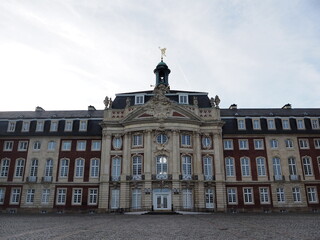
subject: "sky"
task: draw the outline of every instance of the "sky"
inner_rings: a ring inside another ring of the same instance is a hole
[[[237,104],[239,108],[279,108],[290,102],[293,108],[320,108],[320,0],[163,0],[159,1],[141,0],[0,0],[0,111],[34,111],[37,105],[47,110],[85,110],[90,104],[99,109],[104,109],[103,101],[106,96],[114,98],[116,93],[152,90],[155,83],[154,69],[160,61],[160,52],[159,47],[167,49],[164,60],[170,68],[169,82],[171,90],[177,90],[207,92],[211,98],[218,94],[221,100],[220,108],[227,108],[232,104]]]

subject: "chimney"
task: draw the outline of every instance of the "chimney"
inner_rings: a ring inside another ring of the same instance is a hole
[[[88,106],[88,111],[95,111],[97,109],[93,106],[92,105]]]
[[[237,109],[237,104],[231,104],[229,108],[230,109]]]
[[[35,110],[37,112],[44,112],[45,111],[42,107],[38,106],[37,106]]]
[[[285,104],[282,108],[283,109],[292,109],[292,105],[288,103],[289,104]]]

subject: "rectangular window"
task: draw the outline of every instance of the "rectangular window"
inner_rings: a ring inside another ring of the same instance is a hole
[[[250,176],[250,162],[249,158],[245,157],[241,158],[241,168],[242,176]]]
[[[1,162],[0,177],[6,177],[8,176],[10,161],[8,158],[4,158],[6,159],[2,159]]]
[[[87,131],[87,120],[80,120],[79,125],[79,131]]]
[[[275,130],[276,128],[275,124],[275,120],[273,119],[268,119],[267,122],[268,130]]]
[[[314,145],[316,149],[320,149],[320,139],[314,139]]]
[[[13,141],[6,141],[5,140],[4,145],[3,151],[12,151],[13,149]]]
[[[238,126],[238,130],[246,130],[246,128],[245,119],[237,119]]]
[[[60,177],[68,177],[69,165],[69,160],[65,159],[61,159],[60,164]]]
[[[135,134],[134,136],[133,134],[132,145],[134,147],[143,146],[143,135],[141,134]]]
[[[91,162],[90,176],[94,178],[100,177],[99,176],[99,159],[92,159]]]
[[[135,209],[140,209],[141,207],[141,189],[133,189],[132,194],[132,208]]]
[[[258,176],[266,176],[266,169],[265,162],[265,158],[261,157],[258,157],[256,160],[257,164],[257,168]]]
[[[38,151],[41,149],[41,142],[39,141],[35,141],[33,144],[33,150]]]
[[[278,140],[274,139],[271,139],[270,142],[270,147],[273,149],[277,149],[278,147]]]
[[[145,104],[144,103],[144,95],[135,95],[135,105]]]
[[[281,158],[275,157],[273,159],[273,166],[274,176],[275,180],[281,180],[283,179],[282,176],[281,164],[280,159]]]
[[[65,205],[66,203],[66,197],[67,189],[63,188],[58,188],[57,191],[56,204],[59,205]]]
[[[7,131],[10,132],[14,132],[15,131],[16,123],[15,121],[11,121],[8,123],[8,127]]]
[[[182,192],[183,204],[183,208],[186,209],[191,209],[193,205],[192,200],[192,190],[190,189],[183,189]]]
[[[229,177],[233,177],[235,176],[235,172],[234,159],[229,157],[228,156],[225,160],[226,168],[226,176]]]
[[[233,140],[231,139],[228,139],[224,140],[224,150],[233,150]]]
[[[46,162],[45,166],[45,170],[44,177],[46,177],[46,180],[51,180],[49,181],[53,180],[51,178],[53,174],[53,160],[51,159],[47,159]]]
[[[319,129],[320,128],[319,125],[319,120],[317,119],[311,119],[312,130],[313,129]]]
[[[28,141],[19,141],[18,146],[18,151],[27,151],[28,147]]]
[[[254,119],[252,121],[254,131],[255,130],[261,130],[260,119]]]
[[[88,205],[97,205],[98,201],[98,189],[96,188],[91,188],[93,189],[89,189],[88,200]]]
[[[282,119],[282,128],[285,130],[290,130],[290,124],[289,119]]]
[[[295,179],[293,178],[297,178],[297,171],[295,158],[291,157],[289,158],[288,159],[289,172],[291,180],[297,180],[299,179]]]
[[[5,188],[0,188],[0,205],[4,204],[5,192]]]
[[[118,181],[120,180],[121,166],[121,158],[119,157],[116,157],[112,158],[112,169],[111,176],[113,181]]]
[[[20,196],[21,190],[20,188],[12,188],[11,192],[11,196],[10,203],[13,204],[19,204],[20,200]]]
[[[304,157],[302,158],[303,162],[303,168],[305,176],[311,176],[313,175],[311,163],[311,158],[309,157]]]
[[[94,151],[100,151],[101,149],[101,141],[99,140],[92,140],[91,146],[91,150]]]
[[[26,203],[28,204],[32,204],[34,203],[34,199],[35,189],[28,189],[27,192],[26,199]]]
[[[69,132],[71,132],[73,127],[73,120],[66,120],[65,123],[65,127],[64,131]]]
[[[48,149],[47,147],[48,151],[54,151],[56,147],[56,142],[54,141],[49,141],[48,144]]]
[[[307,191],[308,199],[309,203],[317,203],[318,201],[317,195],[317,191],[316,187],[307,187]]]
[[[309,147],[309,143],[308,139],[299,139],[299,145],[301,149],[308,149]]]
[[[24,168],[24,159],[18,159],[16,162],[15,177],[21,177],[23,176]]]
[[[300,188],[298,187],[293,187],[292,189],[293,197],[293,201],[296,203],[301,202],[301,197]]]
[[[187,134],[181,134],[181,145],[184,146],[191,146],[191,135]]]
[[[50,132],[56,132],[58,129],[58,122],[56,121],[51,121],[50,128]]]
[[[50,189],[43,189],[42,192],[41,199],[41,203],[44,204],[48,204],[49,202],[50,193]]]
[[[84,165],[84,159],[80,158],[81,159],[76,159],[75,168],[75,177],[77,178],[81,178],[83,177]]]
[[[212,180],[213,172],[213,166],[212,161],[213,163],[212,159],[213,161],[212,157],[208,156],[204,156],[206,157],[203,157],[203,170],[205,178],[205,180]]]
[[[44,122],[42,121],[37,121],[36,126],[36,132],[43,132],[44,128]]]
[[[236,188],[227,188],[227,194],[228,204],[237,204],[237,192]]]
[[[251,204],[255,203],[253,201],[253,189],[251,188],[243,188],[243,192],[244,204]]]
[[[254,146],[255,150],[263,150],[264,148],[264,143],[263,139],[254,139]]]
[[[118,189],[112,189],[111,192],[111,209],[118,209],[120,205],[120,190]]]
[[[139,178],[141,176],[142,172],[142,156],[138,155],[136,155],[132,157],[132,174],[135,178]]]
[[[263,204],[268,204],[270,203],[269,194],[269,189],[267,188],[259,188],[260,194],[260,203]]]
[[[75,205],[81,205],[82,201],[82,189],[80,188],[75,188],[73,189],[72,204]]]
[[[179,103],[182,104],[188,104],[188,95],[186,94],[179,94]]]
[[[286,139],[285,142],[286,148],[292,149],[293,147],[293,140],[289,139]]]
[[[304,119],[298,119],[296,120],[297,124],[297,129],[302,130],[306,129],[305,128]]]
[[[65,151],[70,151],[71,149],[71,141],[62,141],[62,149],[60,150]]]
[[[276,189],[277,195],[277,199],[278,203],[284,203],[285,201],[285,197],[284,188],[278,188]]]
[[[239,149],[242,150],[248,150],[249,149],[248,140],[246,139],[240,139],[239,142]]]
[[[30,122],[28,121],[23,121],[22,126],[22,127],[21,131],[24,132],[28,132],[30,127]]]
[[[77,151],[85,151],[86,149],[86,141],[84,140],[78,140],[77,143]]]

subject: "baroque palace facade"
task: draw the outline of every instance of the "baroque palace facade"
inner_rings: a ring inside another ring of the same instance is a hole
[[[228,109],[219,109],[220,97],[208,98],[208,93],[170,90],[168,79],[171,70],[162,60],[154,71],[156,78],[156,84],[153,91],[146,91],[117,94],[114,101],[106,97],[104,110],[97,110],[92,106],[82,111],[46,111],[38,106],[35,111],[7,112],[0,112],[0,212],[70,212],[155,211],[174,211],[178,210],[197,211],[315,211],[320,209],[319,197],[320,189],[320,109],[292,109],[290,103],[279,109],[240,109],[234,104]]]

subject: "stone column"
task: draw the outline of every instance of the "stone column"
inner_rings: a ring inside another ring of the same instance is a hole
[[[173,130],[172,133],[172,160],[171,158],[172,166],[172,170],[173,180],[177,180],[179,179],[180,169],[180,146],[179,131],[177,130]]]

